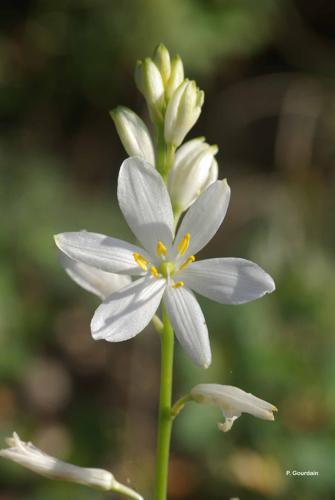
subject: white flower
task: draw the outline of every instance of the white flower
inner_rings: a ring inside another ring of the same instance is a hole
[[[23,442],[15,432],[12,437],[7,439],[6,441],[10,448],[0,450],[0,456],[17,463],[31,470],[36,473],[51,479],[68,481],[107,491],[113,491],[122,493],[132,498],[139,500],[143,500],[143,497],[130,488],[119,483],[110,472],[102,469],[86,468],[67,463],[50,456],[34,446],[31,442]]]
[[[166,112],[164,126],[164,131],[165,139],[168,144],[173,144],[176,148],[183,142],[184,138],[196,122],[201,112],[201,108],[204,101],[204,92],[198,89],[195,82],[185,79],[173,93],[167,107]]]
[[[168,191],[159,173],[149,164],[138,158],[128,158],[121,166],[118,182],[118,202],[125,218],[143,248],[100,234],[86,232],[63,233],[55,236],[56,245],[71,258],[107,272],[137,276],[137,280],[108,297],[97,309],[91,323],[93,338],[111,341],[122,341],[134,337],[147,326],[155,313],[162,299],[178,339],[190,357],[199,364],[207,368],[211,362],[211,354],[206,323],[200,307],[191,290],[224,304],[239,304],[253,300],[273,291],[275,287],[272,278],[257,265],[247,260],[235,258],[218,258],[195,262],[195,254],[203,248],[218,230],[226,214],[230,196],[230,188],[225,180],[214,182],[196,201],[186,213],[174,239],[174,219]]]
[[[200,403],[211,403],[219,407],[222,411],[225,418],[225,423],[218,423],[218,428],[224,432],[226,432],[230,430],[235,420],[243,413],[248,413],[256,417],[266,420],[274,420],[273,412],[278,410],[275,406],[263,400],[258,398],[253,395],[233,386],[214,384],[199,384],[192,389],[190,394],[192,399]]]
[[[182,145],[177,151],[174,164],[169,173],[168,182],[168,187],[173,207],[178,211],[183,212],[190,206],[206,188],[218,179],[218,166],[214,156],[218,150],[217,146],[211,146],[204,142],[204,138],[200,137],[189,141]]]
[[[146,160],[153,165],[155,164],[155,158],[153,145],[149,131],[142,119],[138,115],[128,108],[121,106],[119,106],[110,112],[111,116],[114,122],[121,141],[125,149],[129,156],[138,156]]]
[[[70,258],[62,252],[59,252],[59,258],[61,265],[74,282],[75,282],[84,289],[96,295],[103,300],[104,300],[116,291],[131,283],[131,279],[130,276],[124,275],[119,275],[114,273],[106,272]]]

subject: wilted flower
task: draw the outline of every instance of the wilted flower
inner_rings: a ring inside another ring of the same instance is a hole
[[[183,142],[184,138],[196,122],[201,112],[201,108],[204,101],[204,92],[198,89],[195,82],[185,79],[173,93],[167,107],[165,116],[164,133],[166,142],[177,147]]]
[[[111,116],[114,122],[121,141],[125,149],[129,156],[137,156],[143,158],[153,165],[155,164],[155,158],[153,145],[148,128],[139,116],[127,107],[119,106],[117,108],[111,111]]]
[[[86,468],[67,463],[50,456],[34,446],[31,442],[23,442],[15,432],[12,437],[6,440],[9,448],[0,450],[0,455],[29,469],[36,473],[51,479],[68,481],[81,484],[102,490],[119,492],[131,498],[139,500],[143,500],[143,497],[130,488],[119,483],[110,472],[102,469]]]
[[[266,420],[274,420],[273,412],[278,410],[275,406],[253,395],[233,386],[214,384],[199,384],[192,389],[190,394],[192,399],[199,403],[211,403],[219,407],[222,411],[225,418],[225,423],[218,423],[218,428],[224,432],[226,432],[230,430],[235,420],[243,413],[248,413],[256,417]]]
[[[204,138],[200,137],[187,142],[178,149],[176,154],[174,163],[169,173],[168,180],[168,188],[173,206],[176,212],[183,212],[197,199],[199,195],[218,179],[218,166],[214,157],[218,150],[217,146],[211,146],[204,142]]]
[[[239,304],[253,300],[273,291],[275,287],[272,278],[257,265],[244,259],[220,258],[195,262],[195,254],[202,249],[217,231],[225,216],[230,198],[230,188],[225,180],[213,183],[196,201],[187,212],[174,239],[174,219],[168,191],[159,173],[140,158],[128,158],[121,166],[118,183],[118,198],[120,207],[131,229],[144,248],[99,234],[86,232],[64,233],[55,236],[56,245],[71,258],[107,272],[137,276],[137,280],[112,294],[97,309],[91,323],[92,336],[96,339],[104,339],[110,341],[122,341],[133,337],[145,328],[157,310],[162,298],[177,337],[188,354],[195,362],[207,368],[211,361],[211,354],[206,323],[200,307],[191,289],[218,302],[229,304]]]

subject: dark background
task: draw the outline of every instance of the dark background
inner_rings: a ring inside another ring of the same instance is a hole
[[[227,177],[232,189],[232,201],[225,223],[202,256],[238,256],[254,260],[275,277],[277,292],[249,305],[230,307],[200,299],[208,321],[214,360],[207,372],[194,366],[177,345],[174,393],[177,398],[199,382],[234,384],[280,407],[275,423],[265,422],[244,414],[227,435],[218,432],[219,410],[190,404],[175,422],[170,473],[170,499],[263,499],[332,500],[335,496],[334,453],[335,410],[334,315],[335,288],[334,247],[335,74],[335,3],[331,0],[310,1],[268,0],[119,0],[49,0],[13,2],[1,1],[0,32],[0,429],[1,441],[14,430],[50,453],[83,466],[104,467],[151,499],[153,478],[156,416],[159,378],[159,339],[151,327],[130,342],[117,344],[95,343],[90,337],[89,322],[98,301],[71,282],[58,263],[52,235],[62,231],[86,229],[123,238],[132,238],[116,204],[116,183],[119,167],[125,156],[108,112],[119,103],[130,107],[143,116],[146,107],[132,80],[135,61],[149,55],[160,41],[183,57],[187,76],[195,79],[207,95],[201,118],[188,138],[204,134],[209,142],[219,144],[220,177]],[[114,496],[91,491],[79,486],[50,482],[3,460],[0,464],[0,500],[104,499]],[[285,470],[319,470],[319,477],[286,478]]]

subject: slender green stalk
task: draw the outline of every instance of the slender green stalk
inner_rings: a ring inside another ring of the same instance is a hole
[[[164,136],[164,128],[160,125],[156,125],[156,167],[166,184],[168,176],[168,173],[173,164],[175,156],[175,146],[171,144],[166,144]]]
[[[170,444],[172,425],[173,420],[171,414],[173,370],[174,333],[164,307],[163,308],[163,330],[161,334],[161,381],[160,390],[159,413],[158,431],[157,440],[156,475],[155,496],[155,500],[166,500],[167,496],[168,469],[169,461]]]
[[[164,305],[162,308],[162,326],[155,319],[153,323],[161,337],[161,366],[160,389],[159,412],[157,438],[156,473],[155,486],[155,500],[166,500],[167,496],[168,473],[171,433],[173,420],[171,412],[172,396],[173,370],[174,334],[172,326],[168,318]],[[164,136],[164,126],[156,121],[156,167],[166,184],[167,183],[168,173],[173,164],[175,155],[175,147],[166,143]]]
[[[183,409],[186,403],[190,401],[192,399],[190,394],[187,394],[181,398],[172,406],[171,411],[171,416],[174,421],[175,417],[179,415],[179,414]]]

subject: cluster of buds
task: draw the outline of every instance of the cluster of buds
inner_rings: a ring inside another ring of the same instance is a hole
[[[147,58],[142,61],[137,61],[135,72],[135,80],[138,88],[144,96],[146,100],[151,118],[154,123],[163,124],[165,142],[176,147],[180,146],[187,134],[196,122],[200,114],[202,105],[204,101],[204,92],[199,89],[195,82],[184,78],[184,68],[181,58],[177,55],[171,59],[167,48],[161,43],[156,49],[152,58]]]
[[[150,116],[157,137],[153,140],[148,128],[142,119],[130,109],[120,106],[111,111],[111,115],[124,148],[129,156],[137,156],[145,160],[158,169],[165,179],[167,183],[172,203],[178,213],[183,213],[208,186],[218,178],[218,167],[214,157],[217,152],[218,148],[205,143],[203,138],[192,140],[181,146],[186,136],[198,119],[204,99],[204,92],[197,87],[196,83],[184,77],[184,68],[181,58],[177,55],[171,58],[168,49],[161,43],[154,52],[153,58],[147,58],[137,62],[135,72],[135,80],[138,88],[145,98]],[[167,154],[162,163],[159,153],[159,145],[163,140]]]

